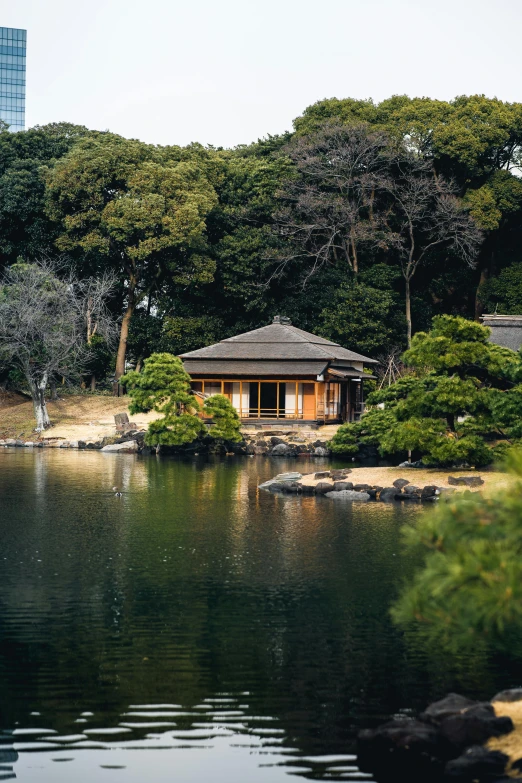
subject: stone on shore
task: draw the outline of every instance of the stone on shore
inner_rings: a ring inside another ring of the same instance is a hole
[[[479,476],[464,476],[458,477],[448,476],[448,484],[453,485],[464,485],[470,487],[480,486],[484,484],[484,480]]]
[[[122,443],[104,446],[101,450],[102,452],[125,453],[136,453],[139,448],[138,444],[135,440],[131,440]]]
[[[325,497],[331,498],[336,500],[340,500],[360,502],[366,502],[370,500],[370,494],[366,492],[355,491],[346,489],[348,490],[334,491],[326,492]]]

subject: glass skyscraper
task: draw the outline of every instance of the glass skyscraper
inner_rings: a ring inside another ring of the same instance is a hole
[[[24,130],[25,126],[25,97],[26,75],[26,30],[0,27],[0,118],[10,126],[9,130],[13,131]]]

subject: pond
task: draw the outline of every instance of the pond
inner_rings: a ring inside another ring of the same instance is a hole
[[[415,564],[401,553],[399,529],[405,523],[413,524],[422,509],[415,506],[335,503],[324,497],[284,496],[257,490],[258,484],[280,471],[294,469],[297,462],[259,458],[198,458],[187,460],[54,450],[0,449],[0,780],[108,782],[279,783],[297,776],[319,780],[363,780],[354,756],[356,732],[400,712],[410,713],[453,689],[482,698],[515,683],[506,662],[446,655],[407,638],[392,626],[387,612],[401,582]],[[330,463],[304,460],[297,463],[305,473]],[[123,489],[120,499],[111,491],[113,485]]]

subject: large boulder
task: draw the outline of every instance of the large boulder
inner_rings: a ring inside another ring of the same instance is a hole
[[[317,480],[325,478],[330,478],[332,472],[328,471],[322,471],[320,472],[316,472],[314,475],[314,479]]]
[[[451,758],[444,743],[435,727],[423,722],[400,718],[375,729],[361,731],[358,736],[357,757],[359,768],[364,772],[372,772],[381,783],[432,783],[440,781],[442,771],[447,760]]]
[[[332,484],[328,482],[319,482],[315,487],[315,493],[318,494],[325,494],[328,492],[332,492],[333,490],[333,484]]]
[[[409,481],[405,479],[399,478],[392,482],[394,487],[395,487],[401,491],[404,487],[410,483]]]
[[[476,701],[455,693],[450,693],[442,699],[435,702],[429,705],[424,712],[419,715],[419,720],[429,722],[438,725],[445,719],[461,713],[470,708],[479,705],[481,702]]]
[[[404,488],[401,496],[405,499],[421,499],[422,489],[410,484]]]
[[[493,751],[481,746],[474,746],[469,748],[459,757],[448,762],[445,768],[445,778],[452,781],[461,781],[465,783],[496,781],[502,777],[509,760],[508,756],[499,751]]]
[[[504,690],[496,694],[491,701],[494,702],[513,702],[522,700],[522,688],[516,688]]]
[[[328,449],[320,446],[321,447],[315,447],[313,452],[314,456],[323,457],[329,456],[330,453]]]
[[[283,457],[296,456],[296,450],[289,445],[285,443],[280,443],[271,448],[270,453],[271,456],[278,456]]]
[[[422,489],[421,494],[421,500],[425,500],[436,497],[438,488],[436,485],[427,485]]]
[[[352,490],[343,490],[339,491],[332,491],[325,493],[325,497],[326,497],[338,500],[342,500],[360,502],[366,502],[370,500],[370,494],[365,492],[361,492]]]
[[[397,496],[400,495],[400,491],[395,487],[387,487],[382,489],[379,495],[379,499],[384,502],[390,502],[396,499]]]
[[[101,449],[102,452],[125,453],[134,453],[138,452],[139,448],[138,444],[135,440],[131,440],[122,443],[109,445],[105,446]]]
[[[514,729],[512,719],[506,716],[496,717],[492,703],[484,702],[467,708],[462,712],[447,717],[440,722],[439,729],[440,733],[449,743],[460,751],[470,746],[484,743],[491,737],[497,737],[510,732]]]
[[[346,481],[340,480],[342,481],[335,480],[334,483],[333,488],[335,492],[346,490],[353,490],[354,488],[353,483],[348,481]]]
[[[453,485],[462,485],[470,487],[480,486],[484,484],[484,480],[479,476],[464,476],[458,477],[448,476],[448,484]]]

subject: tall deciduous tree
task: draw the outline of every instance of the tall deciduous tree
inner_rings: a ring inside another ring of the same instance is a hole
[[[217,202],[215,191],[206,174],[204,167],[195,159],[177,160],[168,148],[161,149],[109,134],[99,134],[81,141],[47,173],[48,210],[52,217],[61,223],[62,231],[57,243],[61,250],[79,251],[92,263],[109,265],[126,283],[122,291],[124,307],[116,365],[116,380],[124,373],[127,340],[132,316],[137,305],[165,280],[186,285],[212,279],[214,264],[208,255],[206,243],[206,218]]]
[[[87,308],[92,316],[98,319],[100,336],[110,337],[110,323],[105,319],[103,293],[98,295],[98,283],[94,280],[90,286],[91,303],[87,306],[87,298],[84,288],[71,278],[64,280],[59,279],[50,265],[44,263],[36,264],[19,263],[9,268],[0,282],[0,358],[17,368],[23,375],[31,394],[38,432],[51,426],[45,399],[46,389],[54,376],[78,377],[89,357],[89,347],[85,338]]]

